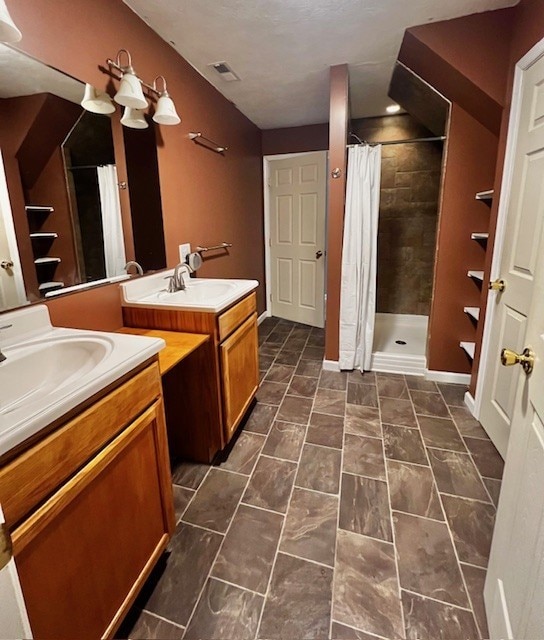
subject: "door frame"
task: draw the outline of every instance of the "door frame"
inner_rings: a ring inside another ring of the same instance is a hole
[[[270,162],[273,161],[305,156],[315,153],[324,153],[325,161],[325,175],[328,176],[329,150],[318,150],[316,151],[297,152],[281,154],[271,154],[263,156],[263,190],[264,212],[265,278],[265,296],[266,308],[263,317],[271,317],[271,257],[270,202],[269,186],[270,170]],[[328,181],[326,181],[325,229],[324,230],[325,246],[326,249],[327,242],[328,204]],[[326,289],[327,280],[326,276],[327,272],[327,252],[325,248],[325,254],[324,256],[325,264],[324,297],[323,302],[325,323],[326,325],[326,318],[325,309],[327,292]]]
[[[508,126],[504,166],[500,192],[494,246],[490,271],[490,281],[499,277],[502,265],[502,256],[505,237],[508,212],[510,204],[515,161],[515,154],[518,138],[521,110],[524,73],[544,55],[544,38],[538,42],[516,63],[510,114]],[[483,401],[482,393],[486,376],[487,363],[490,357],[491,337],[496,320],[491,296],[498,295],[489,291],[487,301],[476,389],[475,394],[473,415],[479,420]]]

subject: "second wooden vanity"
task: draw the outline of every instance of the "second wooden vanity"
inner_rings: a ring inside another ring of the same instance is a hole
[[[198,424],[191,424],[183,430],[183,438],[191,438],[196,447],[184,448],[183,440],[172,444],[172,451],[201,462],[211,462],[217,453],[228,444],[256,394],[259,382],[256,294],[253,292],[219,313],[209,313],[168,308],[123,307],[124,326],[204,334],[210,339],[184,361],[177,374],[163,376],[163,385],[166,402],[167,421],[171,432],[173,425],[186,423],[198,415]],[[187,410],[196,403],[200,406],[201,411]]]

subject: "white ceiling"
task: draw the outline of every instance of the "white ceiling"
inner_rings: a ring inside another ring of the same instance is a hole
[[[312,124],[328,121],[329,101],[329,66],[349,63],[352,110],[352,117],[380,116],[391,101],[387,98],[388,85],[405,29],[412,26],[515,5],[516,0],[129,0],[123,1],[184,57],[226,97],[257,125],[264,129]],[[219,61],[227,61],[242,81],[227,83],[206,65]]]

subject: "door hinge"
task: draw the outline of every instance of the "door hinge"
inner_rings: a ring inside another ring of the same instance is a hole
[[[8,564],[11,559],[13,554],[13,550],[11,537],[8,529],[6,524],[2,523],[0,526],[0,570],[4,568]]]

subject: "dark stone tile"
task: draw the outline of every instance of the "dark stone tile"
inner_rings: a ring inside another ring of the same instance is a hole
[[[296,369],[296,374],[305,376],[318,378],[322,370],[322,364],[320,361],[308,360],[301,360],[298,365]]]
[[[489,500],[487,493],[483,485],[478,472],[470,456],[471,455],[449,451],[434,449],[428,449],[430,463],[434,473],[439,491],[447,493],[485,501]]]
[[[343,470],[350,473],[361,475],[382,480],[386,480],[384,453],[381,439],[347,434],[345,436],[343,466]]]
[[[464,402],[464,398],[467,388],[465,385],[438,383],[439,390],[443,396],[445,401],[448,406],[457,406],[462,407],[466,406]]]
[[[337,494],[339,490],[339,484],[341,461],[341,451],[324,447],[307,444],[303,448],[295,483],[297,486],[327,493]]]
[[[336,622],[333,622],[331,632],[331,636],[332,640],[376,640],[376,636],[368,634],[362,631],[340,624]]]
[[[428,465],[427,458],[419,430],[385,424],[383,426],[385,454],[387,458],[424,465]]]
[[[129,638],[133,640],[180,640],[184,632],[184,628],[171,623],[145,611],[140,611],[137,618],[129,630],[124,629],[128,621],[125,621],[122,628],[116,633],[116,638]]]
[[[259,631],[259,637],[271,640],[277,639],[312,638],[327,638],[329,633],[332,590],[332,569],[279,553],[277,558]]]
[[[278,412],[277,419],[287,422],[295,423],[301,425],[307,425],[312,407],[312,399],[292,396],[285,396]]]
[[[181,487],[177,485],[173,485],[173,491],[175,514],[176,520],[177,522],[182,515],[190,501],[195,494],[195,491]]]
[[[243,476],[218,469],[211,470],[187,509],[183,517],[184,521],[224,533],[226,531],[246,486],[247,478]]]
[[[501,481],[499,480],[488,478],[483,478],[484,483],[490,496],[492,501],[496,508],[497,508],[499,500],[501,487]]]
[[[259,370],[262,371],[267,371],[270,367],[272,364],[274,360],[274,356],[260,354],[259,357]]]
[[[438,392],[438,388],[435,382],[426,379],[421,376],[406,375],[406,382],[409,389],[419,390],[421,391]]]
[[[195,463],[187,461],[184,461],[177,464],[173,470],[172,475],[172,483],[187,488],[197,490],[210,468],[210,465]]]
[[[486,576],[486,570],[469,565],[461,564],[461,569],[463,573],[465,580],[476,622],[480,631],[480,638],[489,638],[489,633],[483,595]]]
[[[381,418],[383,423],[405,426],[406,427],[417,428],[417,424],[413,409],[412,408],[412,403],[408,400],[385,398],[380,398]]]
[[[393,378],[389,376],[385,376],[378,373],[376,376],[378,395],[381,397],[395,398],[400,399],[409,399],[408,391],[404,377],[404,376],[397,378]]]
[[[307,342],[307,346],[322,347],[326,346],[325,345],[325,338],[324,334],[317,334],[312,331],[309,336]]]
[[[479,640],[480,636],[477,630],[472,613],[469,611],[435,601],[402,591],[402,599],[404,614],[407,640],[420,640],[424,638],[431,640]]]
[[[260,385],[257,395],[258,402],[273,405],[280,405],[287,389],[287,384],[273,382],[263,381]]]
[[[332,416],[313,412],[310,418],[310,424],[307,431],[306,442],[313,444],[321,445],[341,449],[343,445],[343,428],[344,422],[341,416]]]
[[[215,563],[211,575],[245,588],[265,594],[272,569],[283,523],[283,516],[242,504],[238,508]]]
[[[377,408],[361,406],[347,403],[344,422],[346,432],[356,435],[361,435],[382,438],[382,432],[379,409]]]
[[[267,374],[265,378],[266,381],[281,383],[289,383],[295,369],[296,367],[282,364],[273,364]]]
[[[348,372],[348,382],[356,384],[365,384],[376,385],[376,374],[373,372],[362,372],[358,370]]]
[[[396,546],[398,555],[399,575],[401,587],[445,602],[464,607],[468,606],[468,600],[450,536],[445,523],[396,512],[393,515]]]
[[[323,370],[320,377],[319,383],[319,387],[337,390],[345,391],[347,388],[348,374],[345,372],[341,372],[329,371]]]
[[[371,407],[378,407],[378,399],[376,386],[371,384],[361,384],[348,382],[347,393],[347,403]]]
[[[434,485],[433,475],[430,468],[396,461],[388,460],[387,464],[390,495],[392,509],[443,521],[444,519],[437,491]]]
[[[260,596],[214,579],[210,579],[207,583],[184,637],[187,640],[199,640],[203,638],[236,638],[236,640],[254,640],[257,631],[264,598]]]
[[[346,400],[346,393],[343,391],[334,390],[319,388],[315,396],[314,403],[314,411],[324,414],[344,416]]]
[[[275,357],[280,350],[280,345],[268,343],[263,343],[259,348],[259,354],[265,356],[273,356]]]
[[[256,463],[260,452],[266,440],[266,436],[252,433],[241,432],[237,439],[226,460],[220,463],[219,467],[224,470],[233,471],[247,475],[251,474]]]
[[[273,424],[262,451],[265,455],[289,460],[298,461],[305,437],[305,427],[299,424],[293,424],[276,420]]]
[[[416,414],[448,418],[450,417],[449,411],[440,394],[423,391],[411,390],[410,393]]]
[[[395,561],[395,550],[393,545],[380,541],[366,538],[342,530],[338,531],[335,587],[333,603],[333,618],[337,621],[386,638],[403,638],[401,607],[398,596],[398,586]],[[338,638],[365,637],[364,636],[339,635]]]
[[[243,428],[245,431],[267,435],[273,422],[278,409],[277,406],[260,403],[256,403],[247,418]]]
[[[324,347],[306,346],[302,353],[302,359],[319,361],[320,362],[324,359]]]
[[[282,349],[276,357],[275,364],[283,364],[287,365],[296,366],[299,361],[300,357],[300,351],[288,351]]]
[[[466,449],[460,436],[452,420],[442,418],[422,416],[418,416],[421,432],[426,446],[462,452],[466,452]]]
[[[294,396],[299,396],[307,398],[313,398],[317,388],[317,379],[308,377],[295,375],[292,379],[287,394]]]
[[[291,334],[284,344],[284,349],[290,351],[299,352],[303,351],[303,350],[306,345],[307,340],[307,336],[299,336]]]
[[[488,436],[481,425],[478,420],[475,419],[466,407],[450,407],[450,412],[457,427],[462,436],[466,436],[484,439],[485,440],[489,440]]]
[[[338,510],[338,497],[323,495],[295,487],[287,515],[280,546],[280,550],[293,555],[328,565],[332,567],[334,563]]]
[[[181,625],[186,625],[198,598],[201,589],[205,582],[223,538],[220,534],[207,531],[182,523],[177,528],[169,544],[170,552],[166,561],[166,565],[145,605],[145,609],[162,617]]]
[[[466,437],[464,440],[466,445],[469,450],[480,473],[483,476],[500,480],[502,477],[504,465],[504,461],[491,441],[482,440],[473,438]]]
[[[487,566],[488,559],[495,519],[495,509],[492,505],[452,496],[443,496],[442,498],[447,520],[449,524],[460,561],[483,567]]]
[[[297,467],[296,463],[260,456],[243,498],[243,502],[263,508],[282,513],[287,511],[288,504],[295,478]]]
[[[339,528],[388,541],[392,541],[392,535],[388,494],[386,482],[377,480],[343,473],[340,506]]]

